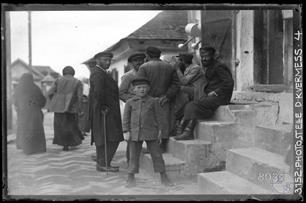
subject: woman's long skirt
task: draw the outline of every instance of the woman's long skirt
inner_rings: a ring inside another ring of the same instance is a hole
[[[44,129],[43,124],[43,114],[40,109],[32,108],[31,108],[18,113],[17,122],[17,131],[16,144],[18,149],[22,149],[25,154],[30,154],[41,153],[46,152],[46,142]]]
[[[54,135],[53,144],[55,144],[63,146],[76,146],[82,143],[82,139],[83,137],[78,125],[78,114],[74,113],[54,113]]]

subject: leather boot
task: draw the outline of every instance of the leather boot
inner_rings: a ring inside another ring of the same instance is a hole
[[[64,146],[63,149],[63,151],[69,151],[69,147],[68,146]]]
[[[108,167],[99,165],[100,164],[96,164],[96,170],[100,172],[107,172],[105,171],[110,172],[119,172],[119,168],[117,168],[109,166]]]
[[[183,133],[175,137],[174,139],[179,140],[190,140],[194,139],[194,137],[193,132],[196,124],[196,120],[189,120],[189,121],[186,128],[183,132]]]
[[[128,176],[127,184],[126,187],[130,188],[131,187],[135,187],[136,185],[135,175],[133,173],[129,173]]]
[[[97,157],[96,154],[92,154],[91,157],[92,160],[96,162],[97,161]]]
[[[192,140],[194,139],[193,132],[190,130],[192,129],[186,128],[182,134],[175,137],[174,139],[177,140]]]
[[[173,186],[173,184],[169,179],[165,172],[161,172],[160,174],[161,178],[161,184],[165,186]]]
[[[181,135],[190,121],[191,120],[182,120],[178,126],[177,128],[176,135]]]

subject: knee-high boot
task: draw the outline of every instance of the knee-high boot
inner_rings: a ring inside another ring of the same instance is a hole
[[[194,137],[193,132],[196,124],[196,120],[194,118],[193,120],[189,120],[189,122],[188,122],[186,127],[183,131],[182,134],[175,137],[176,140],[189,140],[194,139]]]

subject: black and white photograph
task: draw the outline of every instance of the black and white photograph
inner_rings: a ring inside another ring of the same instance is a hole
[[[145,4],[19,4],[1,3],[1,54],[2,160],[2,199],[7,201],[14,200],[96,200],[105,201],[126,200],[169,201],[212,200],[230,201],[237,200],[303,200],[303,37],[302,4]]]

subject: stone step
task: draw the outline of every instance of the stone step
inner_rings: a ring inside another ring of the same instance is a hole
[[[242,148],[232,149],[228,150],[226,161],[226,170],[235,174],[250,181],[263,187],[270,190],[275,190],[274,185],[280,180],[287,174],[289,170],[289,166],[284,162],[284,157],[278,154],[267,151],[256,147],[250,148]]]
[[[269,102],[265,101],[266,102],[262,102],[252,105],[253,110],[256,112],[256,117],[255,121],[256,125],[269,127],[271,126],[275,126],[277,122],[279,114],[279,107],[278,103],[273,102]]]
[[[286,155],[289,144],[291,144],[293,139],[293,124],[291,125],[286,125],[275,127],[270,127],[256,126],[255,129],[255,146],[259,148],[261,148],[274,153],[277,153],[284,156]]]
[[[237,126],[235,122],[231,121],[202,121],[200,120],[197,125],[195,129],[195,135],[197,139],[203,140],[207,141],[212,142],[216,134],[231,134],[235,132],[237,128]]]
[[[250,126],[251,126],[255,125],[256,119],[256,112],[253,110],[244,109],[241,109],[237,110],[231,110],[235,117],[235,121],[243,125]]]
[[[206,141],[211,142],[211,151],[215,158],[225,162],[226,158],[226,152],[228,149],[245,147],[254,146],[254,132],[252,127],[240,125],[236,123],[232,122],[220,121],[203,121],[198,123],[195,129],[195,134],[197,139]]]
[[[210,142],[205,141],[201,140],[175,140],[172,136],[169,140],[168,147],[168,152],[174,156],[174,157],[184,161],[185,162],[184,169],[184,174],[188,176],[194,176],[198,174],[196,173],[203,172],[204,169],[212,167],[210,164],[212,164],[210,160],[210,149],[211,145]]]
[[[197,180],[198,186],[199,191],[203,194],[258,194],[277,194],[276,192],[268,190],[257,185],[228,171],[221,171],[219,172],[202,173],[198,174]]]
[[[228,105],[230,110],[250,110],[252,108],[250,104],[232,104]]]
[[[205,120],[210,121],[234,121],[235,119],[235,118],[230,109],[228,105],[221,105],[223,106],[219,106],[214,113],[214,115],[210,118]]]
[[[185,162],[177,158],[173,157],[173,155],[169,153],[163,153],[163,157],[165,164],[166,172],[168,176],[172,179],[175,179],[183,176],[183,173]],[[144,170],[148,174],[152,176],[158,176],[159,178],[159,174],[154,172],[153,163],[152,159],[150,154],[145,154],[141,153],[140,162],[140,168]]]

